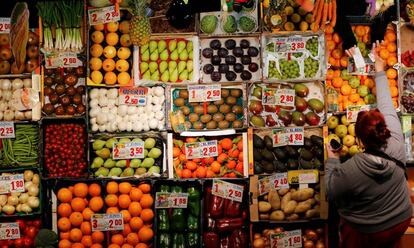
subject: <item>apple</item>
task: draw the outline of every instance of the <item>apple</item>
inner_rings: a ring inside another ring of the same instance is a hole
[[[10,67],[11,67],[9,62],[7,61],[1,61],[0,64],[0,74],[8,74],[10,71]]]
[[[354,145],[355,143],[355,137],[351,135],[350,136],[349,134],[345,136],[342,140],[343,145],[348,146],[346,147],[350,147]]]
[[[344,125],[338,125],[335,129],[335,134],[340,138],[342,138],[346,136],[347,134],[347,127]]]
[[[334,129],[338,126],[339,122],[339,120],[337,116],[331,116],[327,121],[328,128],[330,129]]]
[[[12,55],[12,53],[10,49],[8,48],[1,48],[0,51],[0,59],[3,60],[7,60],[11,59]]]

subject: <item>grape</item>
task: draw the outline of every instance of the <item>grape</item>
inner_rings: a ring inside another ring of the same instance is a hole
[[[281,79],[282,77],[280,73],[276,67],[276,62],[274,61],[269,61],[269,76],[267,77],[272,78],[274,78]]]
[[[292,55],[297,58],[301,57],[303,54],[304,53],[300,52],[298,53],[293,53]]]
[[[305,48],[310,52],[313,57],[317,56],[318,54],[318,37],[316,36],[312,38],[307,41],[306,44]]]
[[[299,64],[297,61],[284,59],[280,59],[279,62],[279,66],[282,77],[282,79],[287,79],[298,78],[300,75],[300,69]]]
[[[401,103],[404,107],[406,109],[407,113],[414,113],[414,96],[410,94],[411,95],[403,95],[401,98]]]
[[[307,57],[304,62],[304,73],[306,78],[311,78],[315,76],[318,71],[319,67],[319,63],[318,60],[315,60],[310,57]]]

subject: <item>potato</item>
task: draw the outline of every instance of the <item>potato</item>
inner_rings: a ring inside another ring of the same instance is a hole
[[[285,218],[290,221],[298,220],[299,219],[299,215],[294,213],[290,215]]]
[[[285,210],[284,209],[286,205],[291,199],[291,194],[290,192],[286,194],[282,197],[281,204],[281,210]]]
[[[262,220],[268,220],[269,218],[269,214],[265,214],[261,213],[259,216],[259,219]]]
[[[289,189],[287,188],[283,189],[278,190],[278,194],[281,196],[283,196],[289,192]]]
[[[291,198],[296,201],[304,201],[308,199],[313,197],[314,193],[314,190],[311,188],[303,188],[305,189],[300,189],[292,193],[292,194]]]
[[[320,203],[320,194],[318,193],[316,193],[314,197],[315,201],[318,203]]]
[[[294,211],[294,213],[304,213],[311,208],[311,205],[306,202],[302,202],[298,203]]]
[[[276,221],[280,221],[284,220],[285,216],[286,215],[282,212],[284,211],[278,210],[274,211],[270,214],[270,220]]]
[[[271,208],[271,204],[269,202],[265,201],[259,201],[258,203],[259,207],[259,211],[260,213],[264,213],[269,212]]]
[[[311,206],[315,204],[316,202],[317,201],[313,198],[311,198],[303,202],[310,204]]]
[[[283,210],[285,214],[288,214],[286,215],[294,213],[295,209],[298,204],[296,201],[290,200],[292,201],[289,201],[286,205]]]
[[[268,200],[271,206],[271,209],[274,210],[279,210],[281,206],[281,203],[279,195],[276,190],[271,190],[268,195]]]
[[[319,209],[309,209],[311,210],[307,210],[305,214],[305,218],[309,219],[312,218],[317,217],[321,214],[320,213]]]

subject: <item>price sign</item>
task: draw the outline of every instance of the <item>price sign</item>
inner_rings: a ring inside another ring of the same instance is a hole
[[[367,111],[371,109],[370,105],[359,105],[357,106],[348,106],[346,110],[347,121],[350,122],[356,122],[358,114],[362,111]]]
[[[301,248],[302,246],[302,233],[300,229],[296,230],[290,231],[286,231],[281,233],[274,234],[271,234],[270,237],[271,248],[288,248],[286,247],[293,248]]]
[[[203,158],[216,157],[218,156],[218,153],[217,140],[211,140],[209,141],[199,142],[185,143],[185,150],[186,158],[189,159]]]
[[[72,52],[60,52],[62,53],[46,54],[45,55],[45,66],[47,69],[56,68],[75,68],[81,66],[82,66],[82,61],[78,59],[77,54]]]
[[[11,18],[0,18],[0,33],[5,34],[3,33],[7,34],[10,33],[11,22]]]
[[[9,138],[15,138],[15,133],[14,124],[13,122],[9,122],[5,121],[6,122],[0,122],[0,139]]]
[[[231,183],[220,180],[213,179],[212,190],[212,194],[220,197],[239,202],[242,202],[243,194],[243,186],[236,184]]]
[[[287,141],[288,145],[304,145],[304,128],[302,127],[294,127],[292,128],[286,128],[285,130],[287,138]]]
[[[122,213],[116,213],[112,214],[93,214],[91,218],[92,231],[111,231],[124,230],[124,225]]]
[[[124,87],[119,89],[119,97],[118,102],[119,100],[119,105],[123,105],[141,106],[145,106],[147,102],[147,100],[148,88],[144,87],[135,88],[129,87]]]
[[[221,85],[217,84],[213,85],[188,85],[187,90],[188,88],[189,96],[189,102],[197,102],[216,101],[221,100]]]
[[[24,181],[23,174],[15,174],[17,175],[4,176],[0,176],[0,194],[6,194],[11,193],[24,192],[25,190],[24,185]]]
[[[276,105],[276,98],[275,93],[276,95],[276,89],[272,88],[263,88],[262,91],[262,105]]]
[[[306,50],[306,43],[307,39],[310,39],[307,37],[293,36],[289,37],[279,37],[275,39],[275,51],[278,53],[294,53],[305,52]]]
[[[120,19],[120,13],[119,8],[115,8],[115,6],[114,5],[106,7],[90,9],[88,10],[89,20],[90,25],[104,24],[106,23],[119,21]]]
[[[188,193],[180,193],[160,192],[156,192],[156,195],[155,208],[187,208],[188,198]]]
[[[267,193],[272,189],[276,190],[284,188],[289,188],[288,179],[287,173],[276,173],[276,174],[266,177],[263,178],[258,181],[259,191],[259,195],[263,195]]]
[[[14,222],[15,223],[0,223],[0,240],[6,240],[19,239],[20,237],[20,233],[19,224]]]
[[[277,89],[275,96],[275,105],[284,106],[294,107],[295,97],[295,90],[293,89]]]
[[[117,142],[113,143],[113,152],[112,154],[113,160],[132,159],[139,158],[137,159],[144,158],[144,144],[143,140],[138,142],[127,142],[123,143]]]
[[[300,173],[299,176],[299,184],[308,184],[315,183],[317,182],[316,175],[313,173]]]
[[[358,68],[353,58],[348,58],[348,64],[347,69],[349,74],[356,75],[374,75],[375,73],[375,63],[373,62],[369,59],[368,58],[364,59],[364,65],[361,66],[363,67]]]
[[[273,132],[272,133],[273,147],[287,146],[286,145],[288,144],[287,135],[285,131],[280,129],[275,129],[271,131]]]

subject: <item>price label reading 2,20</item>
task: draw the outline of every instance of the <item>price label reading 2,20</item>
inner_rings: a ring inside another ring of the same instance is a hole
[[[91,218],[92,231],[111,231],[124,230],[123,216],[122,213],[117,213],[113,214],[93,214]]]
[[[213,179],[212,190],[212,194],[220,197],[239,202],[242,202],[243,194],[243,186],[236,184],[231,183],[220,180]]]
[[[89,21],[90,25],[104,24],[106,23],[118,21],[120,20],[120,13],[119,8],[117,9],[113,6],[109,6],[109,7],[90,9],[88,11],[89,17]]]

